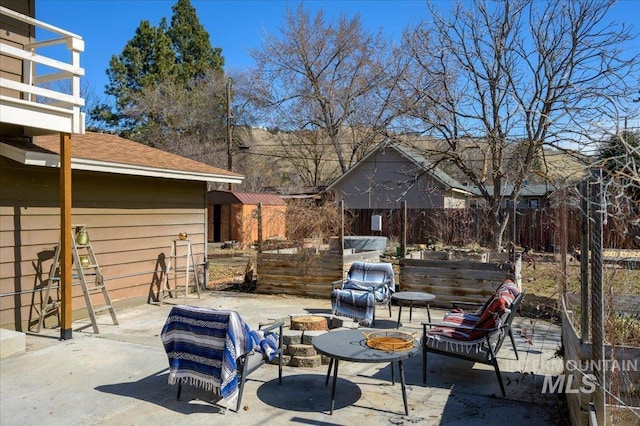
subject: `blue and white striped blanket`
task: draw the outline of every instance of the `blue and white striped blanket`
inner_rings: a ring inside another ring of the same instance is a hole
[[[354,319],[361,325],[366,326],[370,326],[373,320],[375,308],[375,301],[374,294],[370,292],[334,289],[331,296],[332,306],[332,313]]]
[[[361,325],[370,326],[373,320],[376,301],[381,302],[387,301],[395,290],[395,282],[392,264],[388,263],[373,263],[356,261],[351,266],[342,288],[333,290],[331,295],[332,303],[332,309],[334,313],[352,318],[358,321]]]
[[[218,389],[227,404],[233,403],[238,398],[238,371],[237,358],[256,350],[264,353],[266,358],[270,360],[274,357],[278,347],[278,339],[272,333],[265,337],[261,331],[251,331],[236,311],[217,310],[179,305],[172,308],[161,333],[161,338],[170,363],[169,384],[175,384],[179,381],[210,390]]]
[[[381,301],[386,300],[395,289],[395,278],[392,264],[383,262],[375,263],[357,261],[352,264],[348,273],[346,281],[343,288],[347,289],[349,288],[365,290],[366,288],[376,287],[376,300]],[[381,284],[387,284],[382,287]]]

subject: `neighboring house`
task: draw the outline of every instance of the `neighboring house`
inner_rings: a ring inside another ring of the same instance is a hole
[[[356,209],[386,210],[399,208],[401,201],[406,201],[408,208],[466,208],[471,193],[460,183],[421,155],[405,147],[388,141],[381,144],[328,186],[326,191],[332,191],[336,201],[344,201],[345,208]]]
[[[262,230],[261,235],[263,240],[275,238],[284,238],[286,234],[286,213],[287,203],[277,194],[227,191],[209,191],[207,198],[209,231],[208,238],[210,242],[236,241],[242,246],[255,243],[259,238],[259,228],[258,211],[261,211]]]
[[[181,232],[186,232],[191,240],[196,263],[203,264],[207,261],[207,186],[208,182],[240,184],[243,180],[240,175],[216,168],[112,135],[89,132],[83,135],[72,135],[72,223],[86,225],[112,299],[117,306],[141,303],[153,300],[172,241]],[[23,328],[29,317],[35,288],[40,282],[40,273],[44,279],[48,277],[51,253],[60,238],[59,177],[59,135],[22,139],[0,139],[0,232],[1,236],[0,291],[3,295],[0,313],[0,326]],[[73,308],[77,315],[83,316],[84,302],[79,288],[74,288]]]
[[[537,184],[525,184],[520,189],[518,196],[517,208],[527,208],[536,209],[546,207],[548,204],[550,195],[557,189],[550,184],[545,183]],[[501,195],[505,199],[502,203],[501,207],[513,207],[513,202],[509,199],[513,194],[513,185],[506,185],[502,188]],[[470,200],[471,207],[485,203],[485,200],[481,196],[480,191],[474,186],[466,186],[467,190],[475,195],[477,198]],[[493,195],[494,187],[488,184],[487,189]]]

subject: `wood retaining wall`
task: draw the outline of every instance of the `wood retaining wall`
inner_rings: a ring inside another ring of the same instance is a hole
[[[519,287],[521,287],[521,260],[519,256],[515,263],[508,265],[502,262],[487,262],[464,260],[415,259],[407,258],[400,259],[399,267],[400,285],[400,291],[421,291],[433,294],[437,297],[432,305],[446,308],[450,308],[453,301],[483,303],[507,277],[514,278]]]
[[[572,325],[574,312],[563,310],[562,321],[562,340],[564,352],[564,366],[569,362],[579,362],[580,358],[580,339]],[[579,393],[565,393],[571,424],[575,426],[588,424],[589,403],[591,400],[591,396],[581,392]],[[571,380],[571,383],[582,384],[582,374],[576,371],[568,371],[565,367],[564,372],[565,376],[564,381]],[[587,408],[583,411],[581,407]],[[573,378],[569,379],[570,375]]]
[[[331,298],[332,282],[342,279],[354,261],[380,262],[380,255],[377,251],[353,253],[341,255],[337,252],[318,252],[311,250],[302,252],[293,249],[286,251],[261,252],[257,254],[257,292],[265,294],[283,294],[308,297]]]
[[[617,347],[605,346],[605,363],[591,360],[591,343],[582,343],[573,324],[573,312],[563,307],[562,312],[562,338],[564,354],[564,383],[573,383],[571,391],[565,393],[566,399],[570,414],[571,424],[575,426],[589,424],[589,404],[592,400],[593,394],[584,392],[580,389],[584,374],[593,374],[593,366],[606,365],[605,380],[608,390],[615,394],[621,395],[621,399],[626,403],[634,406],[638,404],[638,398],[637,394],[640,381],[640,372],[637,368],[640,362],[640,348],[626,347]],[[614,404],[606,404],[605,415],[607,425],[637,424],[640,416],[640,407],[626,407]]]

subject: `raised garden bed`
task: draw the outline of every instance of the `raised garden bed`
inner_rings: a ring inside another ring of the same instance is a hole
[[[287,249],[257,253],[257,279],[256,292],[267,294],[284,294],[309,297],[331,298],[332,282],[343,278],[354,261],[380,262],[380,252],[374,251],[339,254],[338,252],[330,251]]]
[[[444,260],[423,255],[418,258],[410,257],[399,259],[400,291],[420,291],[434,294],[436,298],[432,305],[441,307],[450,308],[453,301],[470,302],[484,302],[505,279],[509,277],[515,280],[521,289],[521,260],[519,256],[514,263],[505,262],[508,257],[505,253],[502,260],[492,259],[490,255],[481,261],[473,260]]]

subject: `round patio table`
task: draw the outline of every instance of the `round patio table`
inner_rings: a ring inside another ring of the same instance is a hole
[[[332,414],[335,406],[335,395],[338,372],[338,365],[340,360],[361,363],[390,363],[392,368],[392,383],[395,383],[393,363],[397,361],[398,365],[405,413],[408,416],[408,409],[404,376],[402,361],[411,357],[418,353],[420,349],[419,340],[414,340],[412,348],[402,351],[388,351],[370,348],[366,343],[365,333],[381,330],[361,329],[353,330],[340,330],[328,332],[313,339],[313,345],[316,351],[327,356],[331,359],[328,369],[325,385],[328,384],[332,366],[333,366],[333,378],[330,415]]]
[[[410,306],[409,318],[409,322],[413,321],[412,320],[412,310],[414,302],[417,303],[425,303],[427,311],[428,317],[429,322],[431,322],[430,307],[429,303],[434,300],[436,296],[432,294],[423,292],[407,291],[400,292],[396,292],[392,294],[392,300],[397,300],[399,304],[399,310],[397,324],[397,328],[400,328],[401,313],[404,302],[409,302]]]

